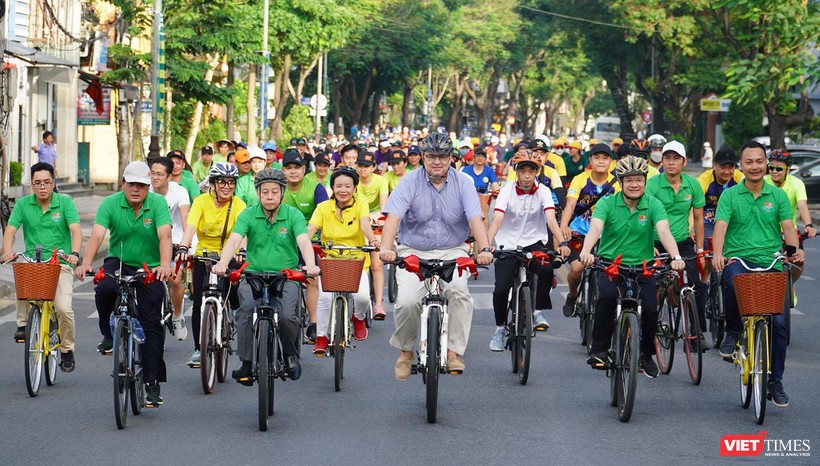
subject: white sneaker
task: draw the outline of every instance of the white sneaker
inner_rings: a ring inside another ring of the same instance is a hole
[[[539,311],[535,311],[533,315],[534,323],[534,329],[537,331],[545,331],[549,329],[549,325],[543,314],[543,312]]]
[[[500,352],[504,350],[504,332],[505,332],[504,328],[497,328],[490,342],[489,346],[491,351]]]
[[[196,350],[192,355],[187,364],[189,367],[194,368],[198,368],[200,367],[201,361],[200,351]]]
[[[185,340],[187,336],[187,328],[185,322],[185,318],[183,314],[181,314],[178,320],[175,316],[172,320],[173,324],[173,333],[179,341]]]

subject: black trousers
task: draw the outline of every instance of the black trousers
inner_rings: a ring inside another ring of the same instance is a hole
[[[193,288],[192,299],[192,313],[191,317],[194,345],[196,351],[200,351],[199,338],[201,323],[201,309],[203,293],[207,286],[208,275],[205,262],[196,261],[193,266],[192,281]],[[237,292],[238,286],[232,286],[229,298],[230,304],[232,309],[238,309],[239,305],[239,301]],[[224,298],[228,288],[228,280],[222,276],[219,280],[219,288]],[[232,260],[229,268],[235,268],[239,266]]]
[[[696,262],[694,260],[690,261],[686,261],[686,273],[696,289],[695,297],[700,326],[702,332],[706,331],[705,304],[705,297],[708,289],[701,279],[701,275]],[[696,256],[695,243],[690,237],[685,240],[677,243],[680,255],[684,258]],[[656,249],[662,253],[667,252],[659,241],[655,242]]]
[[[493,293],[493,305],[497,327],[506,325],[508,305],[508,296],[518,272],[519,262],[516,257],[503,257],[495,260],[495,285]],[[552,308],[550,296],[554,274],[552,267],[538,264],[532,262],[529,269],[537,274],[535,310],[544,310]],[[546,250],[544,243],[540,241],[524,248],[524,251]]]
[[[596,305],[593,332],[593,342],[592,351],[605,351],[610,348],[614,327],[614,323],[619,284],[608,279],[605,273],[600,272],[596,274],[598,278],[598,299]],[[656,281],[654,277],[641,277],[637,279],[640,289],[641,311],[641,337],[640,348],[641,352],[651,355],[655,353],[654,340],[657,329],[657,320],[658,314],[657,310]]]

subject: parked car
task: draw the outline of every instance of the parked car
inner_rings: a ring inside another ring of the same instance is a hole
[[[808,200],[809,203],[820,202],[820,158],[812,163],[802,167],[796,175],[804,182],[806,189]]]

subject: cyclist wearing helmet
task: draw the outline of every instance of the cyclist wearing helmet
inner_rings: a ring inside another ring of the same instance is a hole
[[[719,198],[723,192],[739,183],[743,177],[740,171],[736,170],[737,160],[735,152],[728,146],[722,146],[714,157],[714,168],[705,171],[697,178],[705,197],[704,216],[704,243],[701,247],[708,248],[709,238],[713,235],[715,216]]]
[[[195,254],[201,256],[205,252],[216,255],[221,251],[239,215],[246,207],[245,203],[234,194],[239,173],[236,167],[225,162],[215,162],[209,173],[209,187],[208,192],[195,199],[191,207],[184,233],[179,245],[176,260],[181,261],[186,260],[195,234],[197,239]],[[194,352],[187,363],[192,368],[198,368],[200,364],[200,350],[198,337],[200,332],[202,295],[207,277],[205,264],[198,262],[194,264],[192,278],[193,289],[192,298],[193,303],[191,317],[194,346]],[[231,305],[236,306],[236,294]]]
[[[662,159],[663,148],[667,141],[665,137],[659,134],[652,134],[648,139],[650,146],[650,153],[648,161],[648,166],[655,168],[661,172],[664,170],[661,165]]]
[[[356,171],[347,167],[341,167],[330,176],[333,194],[330,200],[319,205],[307,225],[309,236],[314,234],[320,229],[322,233],[322,241],[344,246],[361,246],[367,244],[378,248],[379,244],[371,227],[369,212],[366,204],[356,193],[359,177]],[[358,292],[354,294],[354,311],[352,318],[355,340],[365,340],[368,334],[365,317],[370,305],[370,287],[367,271],[370,264],[370,253],[355,251],[344,252],[345,258],[361,258],[365,261]],[[329,340],[327,336],[333,292],[320,292],[317,309],[317,334],[314,350],[315,355],[324,355],[327,351]],[[341,252],[330,250],[326,253],[331,257],[341,257]]]
[[[666,210],[670,230],[677,244],[678,251],[685,257],[692,257],[701,252],[704,239],[703,208],[705,204],[705,198],[702,190],[696,179],[684,173],[683,170],[687,163],[686,151],[682,143],[670,140],[662,149],[663,155],[662,160],[664,171],[661,175],[646,181],[646,193],[658,199]],[[706,329],[705,306],[705,288],[702,282],[698,264],[694,261],[687,261],[686,269],[689,279],[700,292],[695,294],[701,329]],[[655,234],[655,246],[661,253],[668,252],[659,241],[659,236]],[[701,348],[705,351],[712,347],[701,334]],[[669,292],[670,302],[676,302],[677,294],[671,286]],[[691,214],[694,224],[694,242],[691,234],[689,220]]]
[[[651,145],[648,140],[642,139],[633,139],[628,146],[630,155],[638,157],[647,160],[649,159],[651,150]],[[650,179],[660,174],[658,169],[648,164],[648,174],[647,179]]]
[[[674,259],[671,264],[674,270],[683,270],[685,263],[681,260],[663,205],[655,197],[644,195],[648,169],[646,161],[637,157],[629,156],[618,161],[615,170],[622,188],[621,193],[602,198],[592,215],[589,231],[586,236],[580,256],[582,263],[588,267],[594,264],[595,258],[591,253],[593,246],[600,240],[598,256],[609,261],[621,254],[623,266],[639,266],[654,257],[653,238],[656,230],[662,244]],[[595,312],[592,351],[587,361],[594,369],[606,369],[608,365],[608,349],[611,344],[618,286],[603,274],[597,274],[598,297]],[[657,310],[656,283],[654,277],[639,276],[637,280],[640,287],[642,312],[641,319],[640,367],[649,378],[658,376],[658,368],[651,356],[655,353],[654,338],[657,327]]]
[[[594,207],[603,198],[620,190],[620,186],[615,177],[610,172],[610,167],[612,156],[608,145],[600,143],[592,147],[590,159],[591,169],[582,173],[574,178],[567,192],[567,201],[561,220],[561,229],[565,238],[571,238],[574,230],[580,237],[587,234]],[[575,304],[577,297],[578,287],[581,281],[584,267],[579,258],[579,251],[573,250],[569,256],[570,268],[567,279],[569,288],[563,310],[564,316],[571,317],[575,315]]]
[[[548,248],[547,239],[551,230],[554,239],[563,237],[556,219],[552,195],[549,188],[538,183],[537,176],[541,171],[541,158],[529,152],[521,156],[517,155],[512,160],[518,175],[516,183],[509,183],[500,190],[493,214],[493,221],[488,233],[491,245],[494,239],[497,245],[509,251],[521,246],[526,251],[540,251]],[[507,322],[508,304],[508,296],[513,284],[513,279],[519,266],[518,260],[513,257],[503,257],[495,262],[495,287],[493,293],[493,306],[497,328],[490,342],[490,350],[495,351],[504,351],[504,333]],[[531,267],[537,273],[536,298],[533,309],[534,330],[545,331],[550,327],[543,313],[552,307],[549,294],[552,288],[554,272],[550,264],[544,265],[532,263]],[[570,251],[564,242],[559,248],[563,256],[568,256]]]
[[[421,141],[424,169],[409,172],[389,197],[385,212],[389,215],[384,225],[380,258],[386,262],[394,261],[398,254],[402,256],[414,254],[423,259],[453,259],[468,255],[468,247],[465,241],[471,228],[480,252],[476,258],[476,263],[483,266],[491,263],[492,257],[477,195],[473,183],[450,167],[449,160],[453,150],[452,140],[444,133],[431,133]],[[401,351],[395,366],[396,379],[405,380],[409,377],[412,364],[413,352],[419,329],[421,307],[419,297],[423,295],[425,285],[413,274],[402,269],[397,269],[398,292],[394,315],[396,330],[390,340],[390,344]],[[460,373],[464,370],[463,356],[469,336],[473,306],[467,285],[467,276],[454,276],[453,280],[444,290],[444,294],[449,300],[449,351],[447,356],[449,371]],[[400,223],[401,227],[398,250],[393,246]]]
[[[306,265],[306,273],[313,275],[319,274],[319,269],[316,265],[312,248],[304,217],[299,210],[283,202],[288,181],[281,170],[267,168],[256,174],[255,181],[259,202],[256,206],[245,210],[237,219],[233,230],[221,253],[220,261],[214,265],[214,272],[221,275],[225,274],[236,249],[243,241],[247,241],[247,260],[250,272],[276,272],[286,269],[296,269],[299,263],[300,254]],[[279,320],[281,344],[288,375],[293,381],[301,376],[297,345],[303,344],[299,339],[297,308],[300,297],[299,285],[289,280],[283,285],[281,297],[271,297],[272,305],[278,306],[281,311]],[[242,281],[238,288],[239,304],[236,314],[237,340],[237,352],[241,361],[241,368],[232,372],[232,377],[244,385],[252,385],[251,368],[253,345],[253,309],[261,301],[261,292],[253,289],[247,281]]]

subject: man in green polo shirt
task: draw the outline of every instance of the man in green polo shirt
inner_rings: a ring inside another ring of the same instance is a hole
[[[201,148],[201,152],[200,159],[192,164],[192,173],[194,178],[197,183],[201,183],[208,178],[210,169],[214,161],[213,148],[207,145]]]
[[[142,344],[143,378],[147,386],[146,407],[157,407],[163,403],[159,383],[166,380],[165,364],[163,360],[164,342],[164,329],[161,323],[161,306],[165,296],[165,289],[162,283],[171,277],[172,241],[172,222],[168,204],[162,195],[149,192],[150,180],[150,169],[146,163],[135,161],[126,166],[123,175],[123,190],[103,200],[98,209],[89,241],[81,265],[76,268],[76,275],[82,280],[87,272],[92,271],[92,263],[106,232],[110,232],[109,255],[104,261],[103,267],[108,274],[121,269],[123,275],[132,275],[146,263],[153,271],[158,281],[148,285],[140,283],[136,287],[138,318],[144,330],[146,341]],[[118,291],[116,283],[112,280],[104,279],[95,288],[95,300],[99,318],[99,325],[103,338],[97,350],[104,354],[111,351],[113,343],[109,321],[114,310]]]
[[[703,210],[705,203],[705,197],[698,180],[682,172],[687,163],[686,152],[683,144],[677,141],[668,141],[662,149],[662,159],[663,173],[647,180],[646,187],[646,194],[656,197],[663,205],[667,214],[670,230],[677,244],[679,253],[686,258],[693,257],[703,251],[704,237]],[[702,282],[698,264],[693,260],[687,262],[686,271],[689,279],[700,292],[695,293],[701,329],[706,329],[705,306],[706,290]],[[656,232],[654,237],[655,245],[659,252],[666,252]],[[691,237],[689,224],[690,212],[693,218],[695,238]],[[711,347],[701,334],[701,348],[705,351]],[[669,287],[670,300],[674,302],[678,299],[673,287]]]
[[[300,253],[306,264],[307,273],[313,275],[319,274],[304,218],[298,210],[282,202],[288,182],[282,171],[267,167],[256,175],[255,180],[259,202],[256,206],[244,210],[237,219],[230,236],[222,251],[220,260],[213,269],[216,274],[224,275],[230,262],[243,239],[247,238],[247,254],[248,270],[256,272],[276,272],[286,269],[297,269]],[[240,369],[233,371],[232,377],[244,385],[252,385],[253,327],[253,308],[261,302],[261,293],[244,279],[238,289],[240,305],[236,312],[237,352],[242,363]],[[279,306],[281,311],[279,317],[280,339],[289,377],[295,381],[301,374],[298,352],[299,338],[297,309],[300,296],[299,286],[294,282],[288,281],[284,286],[281,297],[271,296],[272,305]]]
[[[785,249],[790,261],[802,266],[804,259],[804,252],[798,248],[799,242],[793,221],[793,213],[789,199],[784,191],[764,182],[767,166],[765,148],[759,143],[752,141],[741,146],[741,167],[745,177],[743,181],[722,193],[717,207],[713,240],[713,264],[717,271],[723,271],[723,284],[724,310],[726,318],[726,335],[720,346],[720,354],[724,357],[731,357],[735,350],[742,328],[734,284],[732,278],[736,275],[749,272],[738,260],[727,264],[727,258],[740,257],[751,267],[768,267],[773,258],[773,254],[779,252],[782,246],[781,230],[786,243]],[[782,386],[782,377],[784,372],[787,346],[786,337],[785,314],[772,315],[771,326],[772,339],[771,372],[767,391],[776,407],[788,407],[789,399]],[[776,270],[781,269],[779,262]]]
[[[622,253],[622,264],[628,266],[641,266],[644,260],[651,260],[654,256],[653,237],[656,229],[662,244],[673,257],[671,267],[675,270],[684,270],[685,262],[681,260],[676,242],[670,231],[666,213],[661,202],[651,196],[644,196],[648,168],[645,160],[631,155],[617,161],[615,171],[622,189],[621,193],[602,198],[597,204],[579,258],[587,268],[595,263],[595,258],[590,252],[600,237],[598,253],[602,259],[613,260]],[[594,369],[606,369],[608,365],[608,350],[612,337],[616,303],[619,285],[611,281],[603,274],[598,274],[598,299],[596,305],[596,317],[594,322],[592,351],[587,361]],[[656,282],[654,278],[640,276],[637,280],[640,287],[642,310],[641,320],[640,367],[649,378],[658,376],[658,368],[651,356],[655,353],[654,340],[657,324]]]
[[[44,259],[51,255],[55,247],[68,254],[63,262],[54,301],[61,339],[61,370],[68,372],[72,371],[75,365],[74,356],[75,332],[74,315],[72,307],[73,285],[72,266],[77,264],[82,243],[82,234],[79,217],[73,201],[67,196],[53,192],[54,180],[54,168],[48,163],[39,162],[31,167],[31,183],[34,193],[18,200],[11,214],[3,238],[3,262],[12,260],[14,238],[19,228],[23,227],[25,254],[30,257],[35,257],[37,245],[42,246]],[[17,330],[14,337],[17,342],[25,342],[25,328],[28,310],[26,301],[17,301]]]
[[[179,150],[173,150],[166,155],[174,162],[174,168],[171,175],[170,180],[176,182],[188,192],[191,204],[192,202],[201,192],[198,184],[195,180],[193,174],[189,171],[185,169],[187,163],[183,152]]]

